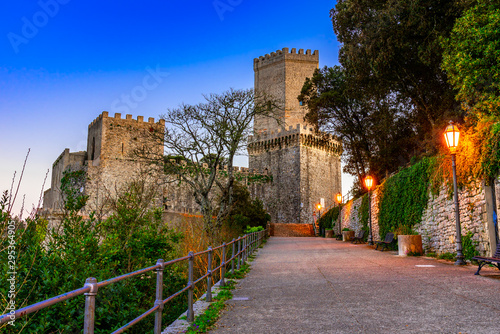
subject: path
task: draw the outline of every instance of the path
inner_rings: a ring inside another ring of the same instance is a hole
[[[398,257],[395,252],[378,252],[366,245],[355,245],[331,239],[317,238],[285,238],[271,237],[264,248],[260,249],[249,274],[234,291],[234,297],[211,333],[257,334],[263,333],[470,333],[500,334],[500,272],[496,269],[484,268],[481,272],[483,276],[473,276],[477,266],[458,267],[438,260],[416,257]]]

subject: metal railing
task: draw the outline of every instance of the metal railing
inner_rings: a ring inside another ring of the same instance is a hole
[[[153,271],[157,271],[156,284],[156,299],[153,307],[127,324],[113,332],[113,334],[121,333],[155,312],[154,334],[162,333],[162,312],[165,304],[181,294],[187,291],[188,295],[188,307],[187,320],[192,323],[194,319],[193,305],[194,301],[194,289],[197,283],[207,278],[207,286],[206,301],[211,302],[212,298],[211,290],[213,273],[220,269],[220,287],[225,285],[226,266],[231,262],[231,271],[234,275],[235,263],[238,271],[247,260],[249,255],[261,245],[262,241],[268,234],[268,229],[258,232],[250,233],[214,248],[210,247],[206,250],[196,253],[190,252],[187,256],[164,262],[162,258],[157,261],[156,265],[138,270],[130,273],[115,277],[99,282],[93,277],[87,278],[83,287],[34,304],[15,311],[15,319],[19,318],[61,302],[85,294],[85,309],[83,334],[94,334],[95,312],[95,300],[99,289],[120,281]],[[186,287],[163,300],[163,272],[165,267],[186,260],[188,261],[188,281]],[[199,256],[207,254],[208,265],[206,273],[194,281],[194,258]],[[213,253],[221,248],[220,266],[212,269]],[[11,313],[0,316],[0,324],[10,321]],[[229,246],[232,246],[231,257],[226,260],[226,255]]]

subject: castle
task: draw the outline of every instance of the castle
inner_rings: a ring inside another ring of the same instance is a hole
[[[341,191],[341,166],[340,162],[341,144],[337,139],[324,133],[315,132],[312,125],[303,120],[307,110],[297,99],[306,79],[312,77],[319,64],[319,51],[315,52],[284,48],[270,54],[254,59],[255,87],[256,92],[265,92],[284,102],[284,108],[281,112],[279,122],[269,118],[256,118],[254,122],[254,136],[248,139],[249,168],[267,169],[273,177],[273,182],[268,185],[256,185],[251,188],[253,196],[261,198],[275,223],[297,224],[312,223],[313,213],[317,204],[321,204],[324,209],[330,208],[334,203],[334,195]]]
[[[319,63],[319,52],[284,48],[254,60],[255,82],[255,92],[264,92],[282,101],[284,106],[279,115],[280,120],[258,117],[254,121],[254,135],[248,139],[249,170],[242,168],[242,173],[257,171],[270,175],[273,182],[249,185],[252,196],[260,198],[271,215],[273,224],[311,224],[316,205],[320,203],[326,210],[334,204],[334,195],[341,191],[341,168],[340,164],[341,144],[337,139],[327,134],[315,132],[312,125],[304,121],[306,109],[297,99],[306,78],[312,76]],[[148,182],[155,184],[161,176],[159,170],[151,170],[150,165],[134,157],[134,151],[146,146],[151,154],[163,155],[163,143],[151,140],[146,134],[155,132],[162,136],[165,124],[163,119],[156,122],[150,117],[146,123],[141,115],[134,119],[128,114],[124,119],[118,113],[111,117],[105,111],[88,126],[87,151],[70,153],[67,148],[53,164],[51,188],[44,193],[44,210],[55,211],[62,209],[61,179],[65,170],[85,170],[87,177],[84,193],[90,197],[85,211],[105,211],[106,198],[116,193],[127,180],[140,175],[148,178]],[[162,184],[154,204],[170,212],[199,212],[188,188]]]

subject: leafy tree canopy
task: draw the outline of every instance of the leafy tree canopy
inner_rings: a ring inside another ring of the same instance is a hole
[[[400,103],[408,103],[411,109],[411,116],[408,120],[418,136],[421,147],[419,154],[436,152],[437,128],[441,131],[446,120],[462,117],[459,106],[455,99],[455,92],[448,82],[446,74],[440,67],[442,56],[441,39],[448,36],[452,29],[455,21],[461,14],[468,1],[450,0],[395,0],[391,1],[381,0],[339,0],[331,13],[334,31],[342,45],[339,56],[339,61],[349,74],[349,89],[359,91],[368,96],[375,98],[379,96],[390,96]]]
[[[456,21],[450,37],[443,40],[444,54],[442,65],[446,71],[452,84],[458,91],[457,99],[463,103],[467,110],[476,115],[480,114],[500,116],[500,2],[479,0],[476,5],[465,12],[463,16]]]
[[[348,74],[342,66],[336,66],[331,68],[325,67],[315,72],[312,78],[308,78],[305,83],[298,99],[307,105],[309,111],[305,118],[312,124],[317,124],[321,130],[332,132],[339,136],[343,143],[344,171],[352,175],[357,176],[360,184],[363,177],[369,172],[379,179],[390,173],[397,171],[399,166],[406,165],[410,160],[419,145],[410,122],[411,114],[411,109],[404,104],[398,102],[396,97],[392,96],[371,97],[361,92],[350,89]]]

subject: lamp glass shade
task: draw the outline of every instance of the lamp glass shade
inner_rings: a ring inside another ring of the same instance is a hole
[[[320,210],[321,210],[322,207],[321,204],[317,204],[317,209]]]
[[[450,122],[450,123],[445,130],[444,135],[447,147],[451,150],[455,150],[457,148],[459,141],[460,133],[458,127],[452,122]]]
[[[364,180],[365,186],[368,190],[372,190],[371,189],[373,186],[373,177],[368,175],[369,176],[366,176]]]
[[[340,203],[338,204],[342,203],[342,195],[343,194],[339,193],[337,194],[336,195],[336,199],[337,203]]]

